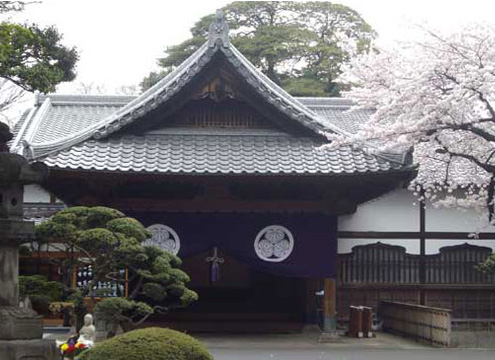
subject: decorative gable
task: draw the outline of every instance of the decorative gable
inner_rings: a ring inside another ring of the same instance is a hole
[[[39,97],[37,104],[24,118],[13,143],[13,150],[33,160],[41,159],[53,169],[72,169],[91,171],[179,174],[292,174],[333,175],[374,172],[402,171],[403,163],[367,154],[361,150],[347,146],[335,148],[321,148],[327,140],[326,135],[331,132],[347,134],[346,128],[335,123],[333,115],[328,119],[327,114],[334,114],[335,99],[302,101],[291,96],[254,67],[229,41],[220,15],[207,42],[172,72],[150,89],[135,98],[51,95]],[[342,115],[341,123],[347,123],[348,115]]]
[[[248,104],[231,98],[225,98],[219,102],[210,98],[189,101],[186,105],[163,122],[165,128],[173,127],[186,128],[245,129],[268,129],[277,128],[274,124]]]

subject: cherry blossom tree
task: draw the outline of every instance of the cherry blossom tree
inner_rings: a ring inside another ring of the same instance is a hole
[[[387,150],[391,147],[404,150],[413,146],[415,162],[419,164],[418,175],[411,185],[417,193],[437,203],[488,210],[490,220],[494,221],[495,156],[495,28],[479,24],[470,26],[455,34],[443,35],[438,32],[424,30],[426,36],[423,41],[400,46],[392,49],[384,49],[359,56],[352,60],[342,76],[342,80],[355,86],[344,95],[356,101],[358,107],[373,108],[374,112],[369,121],[347,141],[357,142],[376,150]]]

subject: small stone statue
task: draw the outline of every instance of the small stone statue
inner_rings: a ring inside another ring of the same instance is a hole
[[[22,308],[28,309],[32,310],[32,303],[29,297],[27,296],[26,296],[23,301],[20,302],[19,307]]]
[[[83,343],[89,347],[93,346],[96,336],[96,331],[95,327],[93,323],[93,316],[90,314],[86,314],[84,317],[84,325],[81,329],[80,328],[78,341],[82,343]]]

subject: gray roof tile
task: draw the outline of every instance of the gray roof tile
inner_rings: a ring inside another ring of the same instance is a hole
[[[17,136],[12,142],[12,151],[23,154],[33,160],[42,160],[51,167],[102,171],[126,171],[163,173],[260,174],[344,174],[385,171],[401,168],[392,158],[386,159],[365,154],[363,151],[346,147],[321,149],[321,134],[332,132],[347,134],[355,132],[360,124],[368,120],[371,112],[362,110],[349,112],[352,103],[345,99],[293,98],[258,70],[234,47],[228,44],[209,43],[205,44],[196,52],[156,85],[138,97],[120,96],[79,96],[58,95],[38,96],[36,108],[26,115],[17,130]],[[251,130],[234,132],[226,130],[210,134],[198,129],[189,130],[177,129],[175,133],[155,131],[145,135],[116,137],[113,133],[159,106],[163,106],[203,69],[215,54],[222,56],[230,63],[238,74],[251,84],[252,89],[277,108],[280,113],[287,115],[287,121],[294,121],[316,133],[315,139],[294,137],[277,134],[272,131]]]
[[[39,129],[36,133],[32,141],[34,143],[41,143],[53,141],[66,137],[72,134],[83,130],[118,110],[122,105],[89,106],[87,105],[70,105],[52,105],[49,116],[45,116],[39,123]]]
[[[142,136],[126,136],[101,140],[90,140],[48,156],[44,161],[49,167],[99,171],[124,171],[175,174],[193,173],[200,174],[348,174],[356,172],[368,172],[385,171],[398,168],[390,163],[348,147],[334,148],[322,148],[314,140],[306,138],[293,138],[289,136],[261,135],[246,135],[242,136],[226,135],[176,135],[148,135]]]
[[[354,104],[351,100],[342,98],[297,98],[300,102],[317,114],[323,121],[326,124],[331,124],[350,134],[356,133],[361,125],[368,121],[373,112],[371,109],[353,109]]]
[[[71,107],[79,105],[70,104],[70,98],[65,97],[39,97],[38,102],[42,103],[33,119],[31,129],[26,132],[25,139],[30,147],[27,153],[31,158],[41,157],[58,150],[72,146],[92,138],[96,139],[105,138],[125,126],[141,118],[147,113],[168,102],[195,77],[200,73],[207,63],[211,61],[216,53],[222,56],[232,65],[235,72],[251,84],[252,89],[283,113],[292,121],[296,122],[309,129],[320,136],[329,132],[340,133],[341,129],[330,122],[326,122],[313,111],[274,83],[250,62],[232,45],[207,42],[179,66],[154,86],[135,98],[131,98],[126,102],[119,103],[118,97],[106,97],[106,104],[101,117],[96,114],[86,116],[82,119],[78,118],[79,111],[75,110],[71,114],[66,114],[69,118],[65,124],[63,119],[59,121],[53,120],[54,114],[51,121],[46,122],[46,113],[50,111],[52,107],[61,110],[64,105],[69,103]],[[75,100],[87,106],[98,103],[98,97],[90,96],[85,99],[81,97]],[[20,141],[14,141],[14,150],[22,152]],[[105,112],[106,108],[113,108],[112,111]],[[36,131],[48,127],[47,131]],[[92,121],[97,117],[100,121]]]

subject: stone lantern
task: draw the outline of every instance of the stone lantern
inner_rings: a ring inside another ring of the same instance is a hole
[[[26,304],[22,307],[19,306],[18,279],[18,251],[21,244],[31,241],[34,233],[34,223],[23,221],[23,187],[27,184],[38,183],[44,180],[48,174],[47,168],[42,163],[29,164],[25,158],[19,155],[10,153],[7,143],[12,137],[8,127],[0,122],[0,360],[50,360],[58,358],[55,341],[42,340],[43,329],[41,317]]]

